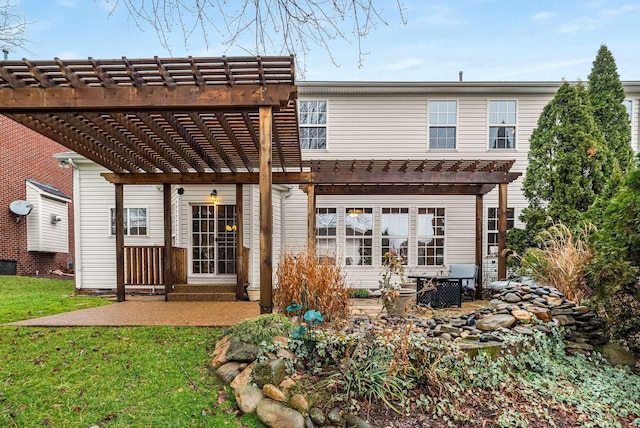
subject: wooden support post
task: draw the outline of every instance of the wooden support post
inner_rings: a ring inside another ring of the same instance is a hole
[[[124,209],[123,205],[124,191],[122,184],[115,184],[115,234],[116,256],[116,291],[117,301],[121,302],[125,301],[125,290],[124,279],[125,275],[124,250]]]
[[[236,300],[244,300],[244,285],[248,282],[248,278],[245,277],[246,272],[244,272],[244,252],[243,229],[243,184],[236,184],[236,218],[235,222],[236,226],[236,274],[237,278],[236,293]]]
[[[168,296],[172,289],[174,281],[173,256],[172,227],[171,192],[171,185],[166,182],[163,186],[163,206],[164,222],[163,226],[164,240],[163,263],[163,272],[165,288],[165,301],[168,301]]]
[[[505,252],[506,246],[507,220],[507,183],[499,183],[498,212],[498,280],[505,279],[507,275],[506,262],[506,256]]]
[[[476,225],[475,254],[475,263],[478,267],[478,275],[476,283],[475,298],[480,300],[482,297],[482,276],[483,278],[482,271],[483,265],[482,261],[483,247],[483,195],[481,194],[476,195],[476,217],[475,219]]]
[[[315,186],[312,184],[310,184],[307,191],[308,201],[308,249],[315,254],[316,252],[316,205]]]
[[[260,314],[271,313],[273,309],[272,295],[273,279],[272,257],[273,225],[272,190],[272,120],[273,114],[271,106],[261,106],[259,110],[260,150],[259,166],[260,164],[259,179],[260,201]]]

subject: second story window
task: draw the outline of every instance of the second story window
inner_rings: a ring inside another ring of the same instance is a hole
[[[315,100],[307,100],[303,101],[299,101],[299,113],[300,137],[301,149],[318,150],[325,150],[327,147],[327,101]]]
[[[516,141],[516,101],[489,101],[489,149],[514,149]]]
[[[429,149],[456,149],[456,144],[457,107],[457,102],[453,101],[434,100],[428,102],[429,118]]]

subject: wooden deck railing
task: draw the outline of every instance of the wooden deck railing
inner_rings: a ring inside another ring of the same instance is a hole
[[[125,246],[125,286],[157,286],[164,285],[163,264],[163,252],[164,248],[161,246]],[[187,255],[186,248],[174,247],[172,265],[173,271],[173,275],[175,283],[187,283]]]

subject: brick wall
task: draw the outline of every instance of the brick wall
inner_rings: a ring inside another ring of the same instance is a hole
[[[27,251],[27,234],[26,221],[16,222],[16,217],[9,209],[9,204],[16,199],[26,199],[26,179],[30,178],[59,189],[69,197],[73,196],[72,168],[59,168],[57,160],[53,158],[54,154],[70,150],[4,116],[0,115],[0,260],[16,261],[17,274],[29,276],[39,275],[44,276],[54,269],[66,269],[67,263],[73,261],[74,248],[73,205],[68,203],[69,235],[69,245],[70,253],[44,253]]]

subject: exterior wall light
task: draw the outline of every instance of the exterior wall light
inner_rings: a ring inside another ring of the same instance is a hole
[[[210,194],[211,203],[216,204],[218,200],[218,194],[216,189],[213,189]]]

